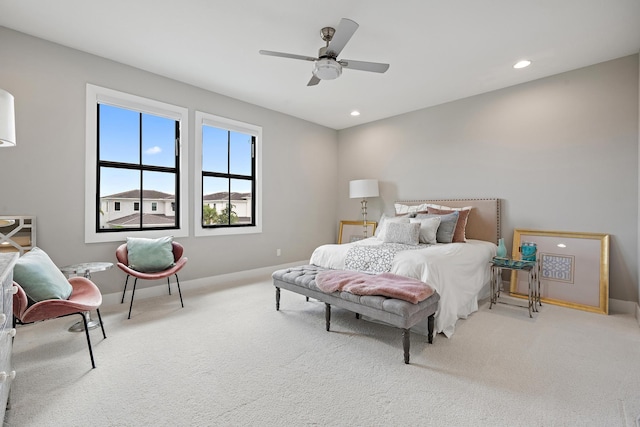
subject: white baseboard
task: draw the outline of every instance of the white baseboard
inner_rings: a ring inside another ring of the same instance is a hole
[[[635,315],[636,319],[638,319],[638,310],[637,312],[638,304],[631,301],[626,301],[613,299],[609,299],[609,313],[615,313],[630,314]]]
[[[305,260],[296,262],[231,273],[184,281],[180,281],[182,291],[189,289],[199,289],[207,287],[212,288],[222,288],[235,286],[238,283],[244,283],[246,280],[263,277],[269,277],[274,271],[285,268],[307,264],[309,260]],[[167,286],[166,281],[159,281],[154,286],[138,287],[135,294],[136,301],[143,299],[161,296],[167,294]],[[109,306],[119,304],[122,298],[122,292],[118,292],[103,295],[103,306]],[[125,302],[130,301],[133,284],[133,278],[130,278],[125,297]],[[177,291],[175,284],[175,278],[171,279],[172,289],[172,293]],[[140,282],[144,284],[145,280]]]
[[[613,299],[609,299],[609,313],[628,314],[634,315],[637,321],[640,327],[640,306],[637,302]],[[508,292],[510,285],[510,281],[502,281],[502,289]]]

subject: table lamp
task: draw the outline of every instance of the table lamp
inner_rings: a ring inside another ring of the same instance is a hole
[[[379,193],[378,180],[374,179],[363,179],[361,180],[354,180],[350,181],[349,190],[350,198],[361,198],[362,213],[364,230],[363,234],[366,239],[367,236],[367,225],[366,221],[367,207],[367,197],[378,197]]]

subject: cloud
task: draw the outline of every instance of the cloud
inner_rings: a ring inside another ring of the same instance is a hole
[[[163,151],[162,150],[159,146],[155,146],[146,150],[145,153],[151,155],[158,154]]]

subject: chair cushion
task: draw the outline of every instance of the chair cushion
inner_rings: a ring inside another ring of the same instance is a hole
[[[127,237],[127,247],[129,267],[134,270],[149,273],[161,271],[171,267],[174,263],[173,247],[172,246],[173,236],[167,236],[156,239],[142,238],[137,238]]]
[[[13,273],[14,281],[18,283],[23,289],[28,298],[33,302],[37,302],[50,299],[68,299],[71,294],[73,289],[71,285],[63,274],[44,251],[39,248],[35,247],[17,260]]]

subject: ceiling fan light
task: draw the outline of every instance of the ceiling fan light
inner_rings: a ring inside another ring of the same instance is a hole
[[[322,80],[330,80],[338,78],[341,74],[342,70],[342,66],[336,61],[332,59],[328,58],[322,58],[315,61],[313,70],[313,74],[318,78]]]

